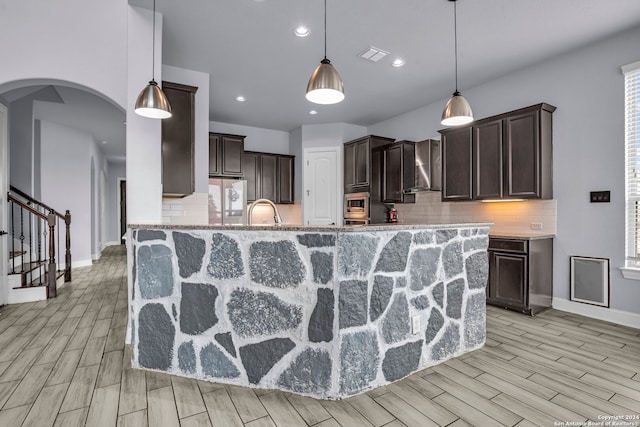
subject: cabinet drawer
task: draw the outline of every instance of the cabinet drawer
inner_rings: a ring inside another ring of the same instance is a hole
[[[488,248],[490,250],[526,253],[528,252],[528,241],[524,240],[503,239],[497,238],[490,238]]]

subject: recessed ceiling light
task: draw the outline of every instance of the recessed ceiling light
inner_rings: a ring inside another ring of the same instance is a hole
[[[313,110],[309,111],[310,116],[311,115],[315,115],[319,113],[315,110]]]
[[[236,101],[241,102],[245,102],[246,100],[247,99],[243,96],[237,96],[235,99]]]
[[[108,143],[106,140],[101,141],[102,144],[105,145]]]
[[[310,30],[306,27],[301,25],[293,30],[294,34],[298,37],[306,37],[310,34]]]
[[[406,62],[405,60],[401,58],[397,58],[392,62],[392,66],[397,68],[400,67],[404,66]]]

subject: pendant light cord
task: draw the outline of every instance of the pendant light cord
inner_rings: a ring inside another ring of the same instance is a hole
[[[457,12],[456,5],[457,1],[453,0],[454,6],[454,46],[455,68],[455,91],[457,94],[458,90],[458,69],[457,46]]]
[[[325,60],[327,57],[326,52],[327,54],[327,9],[326,5],[328,1],[324,0],[324,56]]]
[[[155,30],[156,12],[155,14],[156,8],[156,0],[153,0],[153,24],[152,45],[152,81],[155,81]]]

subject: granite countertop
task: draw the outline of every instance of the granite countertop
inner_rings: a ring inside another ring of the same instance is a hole
[[[555,238],[556,234],[531,231],[517,231],[495,230],[490,230],[489,235],[490,238],[520,239],[529,240],[545,239],[550,238]]]
[[[257,231],[283,231],[306,232],[362,232],[403,230],[436,229],[471,227],[489,227],[493,223],[459,223],[455,224],[400,224],[378,225],[348,226],[324,225],[315,226],[293,225],[286,225],[279,226],[269,225],[254,225],[250,226],[238,225],[189,225],[167,224],[129,224],[128,227],[135,229],[165,229],[188,230],[212,230]]]

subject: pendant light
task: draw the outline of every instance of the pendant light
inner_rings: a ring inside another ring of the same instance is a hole
[[[473,121],[473,114],[470,106],[466,99],[462,96],[458,90],[458,76],[457,53],[457,21],[456,0],[448,0],[454,3],[454,22],[455,66],[455,91],[447,103],[442,113],[441,124],[447,126],[455,126],[467,124]]]
[[[155,29],[156,7],[156,1],[153,1],[153,35],[152,58],[152,79],[149,83],[140,93],[135,104],[135,113],[145,117],[157,119],[164,119],[172,116],[170,104],[164,93],[155,80]]]
[[[326,55],[327,48],[326,23],[327,18],[326,7],[326,0],[324,0],[324,58],[312,74],[309,80],[306,93],[306,99],[317,104],[333,104],[341,102],[344,98],[344,89],[342,79],[336,70],[331,64]]]

